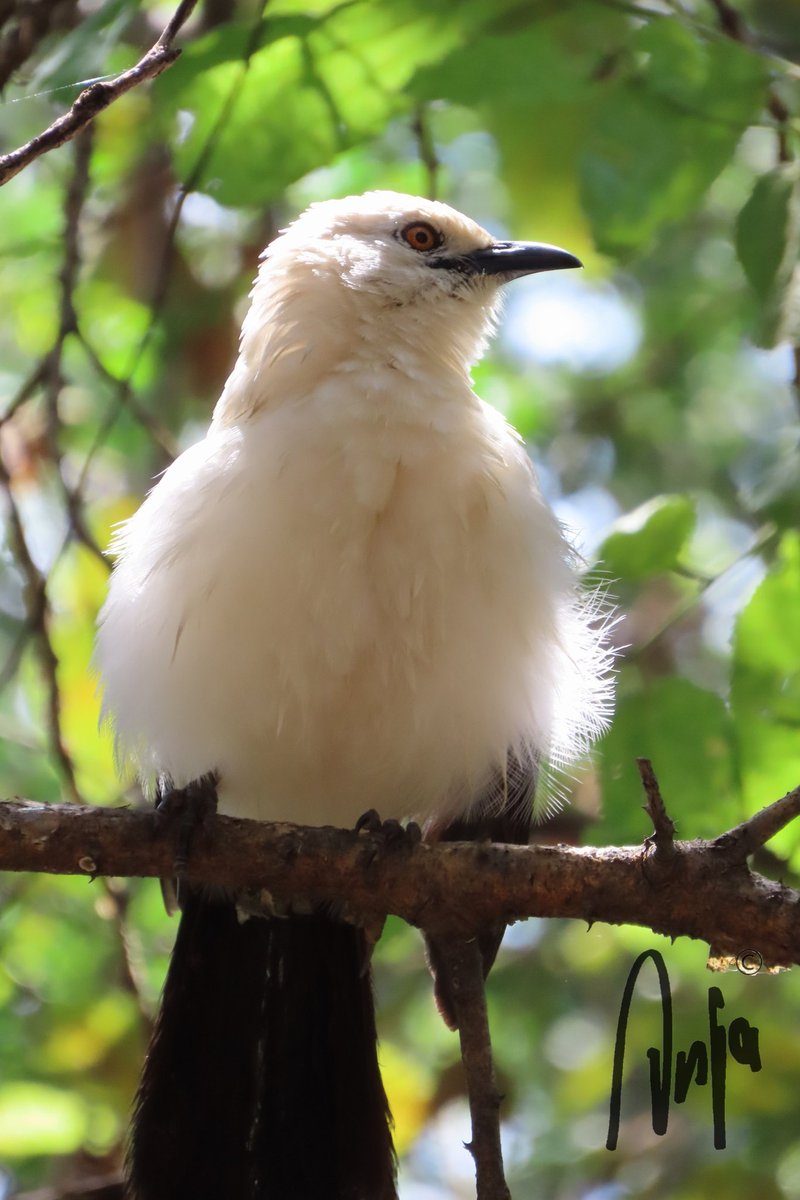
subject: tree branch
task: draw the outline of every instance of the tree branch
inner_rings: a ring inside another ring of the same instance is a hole
[[[181,0],[179,6],[153,46],[134,66],[110,80],[95,82],[81,92],[68,111],[54,122],[45,130],[17,149],[0,156],[0,187],[7,182],[37,158],[71,140],[103,110],[125,93],[146,80],[155,78],[173,63],[181,52],[172,45],[175,37],[195,8],[197,0]]]
[[[532,916],[577,918],[614,924],[639,924],[661,934],[703,939],[720,954],[738,955],[746,946],[758,949],[766,966],[800,964],[800,893],[750,871],[741,849],[758,843],[774,809],[770,809],[715,840],[675,841],[673,854],[660,863],[642,847],[507,846],[488,843],[390,844],[367,833],[211,817],[195,831],[188,878],[254,891],[265,889],[282,900],[300,896],[313,901],[346,901],[351,911],[378,916],[393,913],[433,934],[469,938],[499,919],[510,922]],[[165,877],[174,871],[176,828],[171,822],[157,824],[152,814],[127,810],[11,802],[0,804],[0,869],[67,874]],[[777,803],[783,818],[800,811],[800,788]]]
[[[500,1142],[500,1103],[494,1073],[477,934],[500,919],[507,922],[531,916],[570,917],[646,926],[661,934],[701,938],[711,945],[710,966],[754,961],[767,967],[800,963],[800,893],[749,871],[747,857],[800,813],[800,787],[713,841],[677,842],[649,760],[638,760],[656,834],[637,847],[510,846],[491,843],[420,843],[409,838],[389,839],[364,828],[352,831],[238,820],[206,813],[193,827],[191,857],[185,862],[185,811],[148,812],[69,805],[48,806],[24,801],[0,803],[0,869],[97,876],[170,876],[180,858],[181,876],[284,900],[330,902],[368,924],[392,913],[438,937],[452,983],[472,1120],[471,1150],[475,1162],[478,1200],[508,1200]]]
[[[500,1130],[500,1107],[502,1098],[497,1089],[493,1062],[484,983],[483,957],[476,939],[468,940],[443,938],[437,944],[446,964],[457,1018],[461,1052],[466,1078],[473,1136],[467,1147],[475,1162],[477,1200],[510,1200],[510,1193],[505,1179],[502,1156]]]

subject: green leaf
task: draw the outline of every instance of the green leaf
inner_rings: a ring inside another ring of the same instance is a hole
[[[767,78],[766,65],[757,55],[729,40],[704,42],[675,20],[655,20],[639,30],[631,40],[628,65],[621,75],[600,82],[588,142],[580,160],[582,198],[599,247],[607,253],[627,255],[648,245],[665,224],[683,219],[695,208],[714,179],[730,159],[746,126],[755,118],[763,102]]]
[[[739,215],[736,228],[736,250],[750,285],[761,303],[754,339],[760,346],[769,347],[785,339],[794,340],[800,333],[800,313],[798,307],[800,280],[797,261],[800,254],[800,168],[794,163],[780,165],[760,178]]]
[[[598,553],[605,573],[612,578],[627,580],[643,580],[672,569],[675,565],[695,525],[695,509],[693,501],[685,495],[657,496],[616,521],[612,532],[606,539]]]
[[[724,701],[716,694],[698,687],[684,678],[670,676],[643,687],[621,699],[612,728],[600,746],[605,819],[593,832],[593,839],[601,843],[639,840],[647,830],[640,810],[644,800],[635,758],[651,758],[666,804],[683,837],[708,836],[720,832],[728,819],[737,820],[740,813],[733,806],[730,721]],[[727,805],[731,816],[724,816]]]
[[[162,91],[171,112],[187,111],[193,119],[190,130],[177,144],[176,155],[181,177],[212,193],[219,202],[234,205],[257,205],[275,198],[292,182],[314,168],[327,164],[337,153],[379,133],[394,115],[409,108],[411,99],[403,92],[416,69],[439,59],[463,38],[474,5],[464,11],[438,0],[426,5],[396,0],[392,3],[345,3],[316,19],[289,16],[266,24],[263,39],[268,41],[245,63],[246,32],[241,28],[222,30],[204,42],[182,70],[180,62],[165,80]]]
[[[465,39],[443,62],[420,72],[410,84],[420,100],[453,102],[477,109],[501,152],[504,182],[512,207],[511,218],[516,237],[544,237],[566,244],[588,262],[594,250],[575,189],[575,163],[595,99],[592,81],[606,47],[624,35],[624,17],[595,4],[575,3],[565,11],[526,20],[513,12],[496,17],[491,29],[478,38]]]
[[[243,22],[228,22],[187,46],[175,64],[158,78],[154,89],[161,103],[172,104],[187,93],[190,86],[200,77],[223,63],[243,63],[248,49],[253,53],[284,38],[292,36],[304,37],[320,23],[312,17],[293,16],[289,17],[271,17],[254,36],[251,24]]]
[[[800,593],[800,536],[794,532],[785,535],[776,562],[738,618],[734,634],[731,702],[742,783],[746,800],[751,810],[775,800],[800,782]],[[793,829],[786,833],[794,845],[799,838]]]
[[[440,64],[421,71],[413,86],[414,93],[427,102],[443,98],[466,105],[498,101],[505,103],[516,100],[528,106],[573,101],[575,88],[580,82],[579,58],[563,54],[552,28],[552,22],[542,22],[510,34],[483,36],[480,41],[459,46]],[[535,131],[529,130],[529,136],[535,137]]]

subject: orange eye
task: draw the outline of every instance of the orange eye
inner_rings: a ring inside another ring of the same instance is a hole
[[[403,240],[416,251],[424,252],[429,251],[439,246],[442,241],[442,236],[433,226],[425,222],[414,222],[405,227],[401,233]]]

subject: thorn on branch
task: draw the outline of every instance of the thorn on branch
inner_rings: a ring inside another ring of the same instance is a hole
[[[279,900],[305,899],[322,904],[347,902],[358,913],[395,915],[434,934],[437,940],[466,941],[499,921],[529,917],[562,917],[614,924],[637,924],[671,937],[698,937],[721,952],[739,954],[743,947],[756,946],[768,965],[800,964],[800,893],[737,865],[735,848],[726,858],[726,841],[695,840],[675,842],[674,858],[655,886],[642,869],[641,846],[607,847],[476,845],[472,843],[420,844],[403,853],[385,854],[378,872],[359,861],[365,840],[353,831],[274,824],[214,816],[191,845],[190,879],[236,890],[267,890]],[[105,876],[166,878],[174,871],[175,826],[156,833],[152,813],[121,808],[36,805],[8,801],[0,804],[0,866],[1,870],[86,876],[77,863],[88,853]],[[777,806],[784,819],[796,814],[800,788]],[[294,850],[286,855],[287,838]]]
[[[654,856],[657,861],[665,862],[675,854],[674,840],[675,826],[667,811],[651,761],[646,758],[636,758],[637,765],[647,800],[643,808],[653,822],[654,833],[646,839],[646,844],[654,846]]]

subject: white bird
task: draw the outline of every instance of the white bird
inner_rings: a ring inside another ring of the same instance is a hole
[[[573,255],[543,244],[501,242],[447,205],[388,191],[314,204],[266,249],[242,331],[240,351],[205,438],[172,464],[114,541],[117,559],[97,636],[96,658],[121,759],[133,761],[143,781],[165,778],[178,788],[214,772],[221,812],[240,817],[350,826],[372,806],[385,818],[415,817],[435,837],[481,835],[525,841],[538,763],[573,763],[608,722],[611,700],[609,657],[595,603],[580,596],[575,557],[542,495],[523,442],[498,412],[474,395],[469,374],[493,326],[501,284],[526,273],[579,266]],[[160,1023],[140,1093],[131,1171],[136,1200],[251,1200],[383,1200],[395,1194],[360,932],[324,916],[237,919],[235,899],[210,900],[197,892],[185,906]],[[323,996],[333,975],[344,1007],[365,1031],[363,1080],[350,1064],[350,1087],[364,1098],[320,1098],[327,1085],[316,1080],[302,1136],[288,1096],[314,1021],[327,1029],[312,1056],[316,1062],[356,1035],[330,1032],[334,1000],[310,1019],[302,988]],[[202,1107],[204,1067],[181,1058],[159,1065],[157,1048],[191,1033],[166,1011],[178,993],[199,1023],[192,1034],[208,1044],[237,1022],[243,1042],[228,1055],[257,1075],[232,1104],[237,1077],[220,1050],[213,1066],[226,1099],[213,1114]],[[244,954],[261,1015],[226,1009]],[[294,963],[311,958],[323,976],[302,975],[281,1017],[271,1008],[277,988],[289,989]],[[278,1064],[268,1047],[272,1037],[291,1043],[294,1061]],[[226,959],[206,1000],[213,968],[198,962],[221,954]],[[188,943],[216,920],[220,923],[192,957]],[[439,1002],[452,1024],[446,983],[439,980]],[[487,970],[503,930],[487,938]],[[265,1005],[279,1034],[262,1032]],[[158,1072],[171,1078],[169,1094],[159,1091]],[[340,1113],[349,1104],[357,1115],[349,1127]],[[179,1129],[183,1109],[195,1141]],[[363,1166],[368,1142],[378,1163]],[[259,945],[233,949],[239,937]]]

